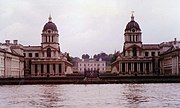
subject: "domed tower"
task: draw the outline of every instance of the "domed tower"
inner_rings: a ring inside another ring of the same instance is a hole
[[[124,38],[125,42],[124,43],[124,47],[125,49],[133,45],[135,45],[141,47],[142,45],[141,30],[138,23],[134,20],[134,16],[132,13],[131,20],[128,24],[127,24],[125,29]]]
[[[60,52],[59,41],[59,36],[58,32],[57,27],[55,24],[55,23],[52,22],[52,18],[53,17],[49,16],[49,21],[45,24],[43,28],[42,32],[41,36],[42,34],[42,41],[41,45],[43,53],[43,55],[41,56],[46,57],[58,57],[58,52]]]

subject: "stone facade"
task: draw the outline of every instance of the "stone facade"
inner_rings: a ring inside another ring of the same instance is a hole
[[[97,60],[93,59],[83,59],[80,61],[78,61],[78,71],[79,73],[83,73],[86,71],[84,70],[91,71],[97,71],[101,73],[105,73],[106,71],[106,62],[104,61],[102,61],[102,59]]]
[[[179,73],[180,69],[180,41],[178,41],[177,42],[176,37],[174,41],[166,42],[162,42],[160,45],[160,49],[161,47],[160,52],[161,50],[160,57],[160,62],[161,74],[164,75],[180,75],[180,71]]]
[[[117,59],[112,64],[112,72],[114,73],[118,73],[124,75],[135,75],[142,74],[140,75],[158,74],[159,72],[159,48],[159,44],[142,44],[142,33],[138,23],[136,22],[135,22],[133,14],[132,13],[131,20],[126,26],[125,32],[124,35],[124,45],[123,50],[120,54],[119,52]]]
[[[31,77],[58,77],[63,75],[72,73],[72,65],[67,59],[67,53],[63,53],[60,51],[59,40],[59,36],[58,31],[56,26],[52,21],[51,15],[49,18],[49,21],[44,25],[41,36],[42,42],[41,41],[41,46],[23,46],[25,59],[25,73],[26,77],[30,76]]]
[[[24,76],[24,59],[22,51],[22,45],[17,44],[17,40],[14,40],[15,43],[10,43],[10,41],[8,40],[6,40],[6,43],[1,43],[0,46],[0,78],[23,78]]]

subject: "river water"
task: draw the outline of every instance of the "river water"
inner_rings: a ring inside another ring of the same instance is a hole
[[[172,108],[180,108],[180,84],[176,84],[172,83],[173,84],[119,84],[85,85],[30,85],[0,85],[0,108],[154,108],[159,108],[163,107]]]

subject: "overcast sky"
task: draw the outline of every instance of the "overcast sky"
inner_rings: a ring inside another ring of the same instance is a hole
[[[180,37],[180,0],[0,0],[0,42],[3,42],[7,39],[11,40],[18,39],[20,44],[27,45],[40,45],[41,41],[41,33],[44,25],[48,20],[49,13],[51,13],[52,21],[57,25],[60,36],[60,46],[62,52],[69,52],[71,56],[76,56],[81,57],[82,54],[87,53],[91,56],[98,53],[103,52],[108,53],[114,53],[115,50],[122,51],[124,40],[124,30],[127,24],[130,20],[132,10],[134,11],[135,21],[138,22],[142,31],[142,37],[143,43],[160,43],[164,41],[171,41],[176,37],[179,41]]]

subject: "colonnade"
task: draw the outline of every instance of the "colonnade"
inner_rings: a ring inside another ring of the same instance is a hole
[[[65,63],[57,63],[59,64],[56,63],[52,64],[54,63],[50,64],[52,63],[48,64],[42,64],[36,63],[38,64],[35,63],[31,65],[31,76],[43,76],[47,77],[54,76],[59,76],[64,74],[65,72]]]
[[[123,74],[133,74],[137,73],[138,75],[138,73],[143,74],[147,74],[152,73],[153,69],[152,68],[152,63],[150,62],[120,62],[119,65],[120,68],[119,69],[120,73]]]

